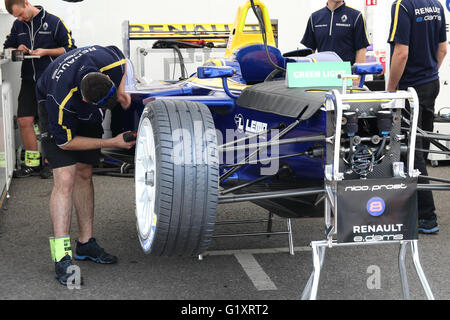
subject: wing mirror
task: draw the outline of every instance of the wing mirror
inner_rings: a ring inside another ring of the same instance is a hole
[[[383,66],[379,63],[376,62],[372,63],[355,63],[352,68],[353,73],[356,74],[361,75],[374,74],[378,74],[382,73],[383,69]]]
[[[234,68],[226,66],[202,66],[197,68],[197,77],[201,79],[216,78],[226,78],[231,77],[237,72]]]
[[[228,85],[227,78],[231,77],[237,72],[234,68],[227,66],[202,66],[197,68],[197,77],[201,79],[222,78],[222,82],[224,91],[229,97],[233,99],[239,98],[229,90]]]

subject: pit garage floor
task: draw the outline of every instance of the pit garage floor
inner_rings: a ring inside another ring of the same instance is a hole
[[[42,180],[38,177],[20,180],[14,179],[9,193],[10,197],[4,209],[0,211],[0,299],[60,299],[75,300],[80,299],[95,300],[99,299],[218,300],[291,300],[299,298],[312,270],[312,257],[309,245],[311,241],[323,239],[323,218],[293,220],[295,255],[289,255],[287,235],[214,239],[210,249],[201,261],[196,258],[165,258],[148,256],[143,253],[137,240],[134,211],[134,190],[133,179],[103,176],[95,176],[96,201],[95,236],[106,250],[118,256],[120,262],[115,265],[101,265],[85,261],[77,262],[85,283],[80,289],[70,290],[57,282],[53,277],[54,266],[50,259],[48,237],[52,234],[48,205],[53,180]],[[382,299],[393,300],[402,298],[400,278],[398,270],[398,244],[337,248],[327,250],[317,298],[328,300]],[[419,249],[422,265],[436,299],[450,300],[450,213],[450,192],[434,192],[438,210],[440,232],[436,235],[420,235]],[[219,205],[218,220],[267,218],[267,211],[249,203]],[[415,299],[426,299],[425,294],[417,278],[408,249],[407,266],[411,297]],[[216,232],[238,232],[265,231],[265,225],[216,226]],[[430,176],[450,178],[449,163],[436,168],[430,168]],[[274,222],[274,230],[285,230],[285,220]],[[77,226],[74,214],[72,226],[72,239],[76,239]],[[375,270],[379,270],[379,282],[371,280]]]

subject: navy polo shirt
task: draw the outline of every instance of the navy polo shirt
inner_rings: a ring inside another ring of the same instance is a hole
[[[108,75],[118,89],[125,72],[126,60],[122,52],[116,46],[103,47],[95,45],[74,50],[59,57],[55,61],[50,64],[37,83],[36,93],[39,103],[44,105],[48,114],[48,133],[53,136],[58,146],[64,145],[71,141],[77,134],[77,126],[80,121],[91,123],[102,123],[105,115],[104,110],[87,103],[83,101],[80,91],[80,87],[81,81],[86,74],[93,72],[101,72]]]
[[[356,53],[360,49],[365,48],[370,45],[366,30],[365,22],[361,12],[349,7],[344,3],[332,12],[327,6],[313,13],[308,21],[305,33],[301,42],[305,46],[319,52],[326,51],[331,51],[336,52],[343,61],[350,61],[352,65],[355,63]]]
[[[67,52],[76,48],[71,32],[60,18],[47,12],[40,6],[35,7],[41,10],[30,22],[15,20],[10,33],[7,37],[4,43],[4,48],[17,48],[22,44],[31,50],[41,48],[45,49],[62,48]],[[23,80],[37,81],[46,68],[55,58],[51,56],[44,56],[38,59],[27,59],[22,62],[21,76]]]
[[[447,41],[446,32],[445,12],[441,4],[438,0],[398,0],[393,3],[391,12],[392,16],[390,35],[388,41],[391,45],[391,57],[394,50],[395,43],[397,43],[409,46],[409,54],[406,66],[403,74],[399,83],[399,89],[404,89],[439,79],[438,71],[437,52],[439,43]]]

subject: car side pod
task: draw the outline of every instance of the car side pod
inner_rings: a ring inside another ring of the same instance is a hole
[[[239,97],[230,92],[228,86],[227,79],[233,76],[237,72],[234,68],[226,66],[202,66],[197,68],[197,78],[201,79],[222,78],[222,82],[225,93],[232,99],[236,99]]]

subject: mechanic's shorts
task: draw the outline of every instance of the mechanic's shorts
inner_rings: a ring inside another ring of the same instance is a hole
[[[22,80],[21,87],[18,99],[18,106],[17,117],[38,117],[38,104],[35,91],[36,85],[35,81],[27,80]]]
[[[94,167],[98,165],[100,159],[101,149],[76,151],[64,150],[57,146],[57,145],[53,137],[46,137],[42,138],[41,142],[45,157],[53,169],[75,165],[77,163],[81,163],[91,165]],[[93,138],[102,138],[103,132],[103,128],[101,124],[88,124],[79,122],[77,129],[77,136],[81,136]]]

